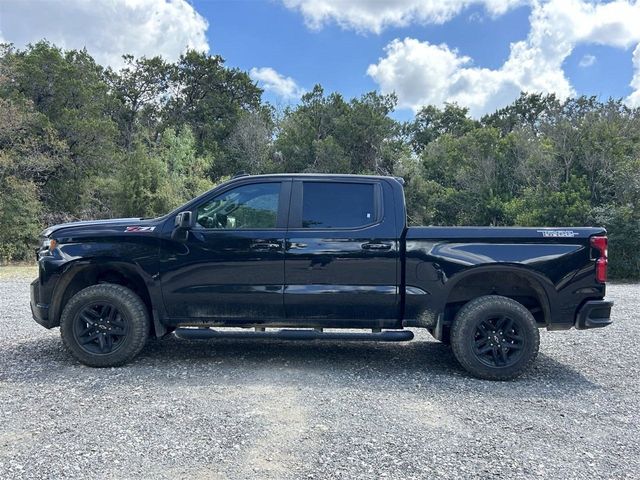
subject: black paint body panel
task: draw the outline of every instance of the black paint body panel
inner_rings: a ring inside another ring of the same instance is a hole
[[[515,273],[525,276],[544,291],[548,304],[546,308],[549,315],[547,322],[559,329],[572,327],[577,309],[585,300],[605,297],[605,285],[595,282],[595,263],[590,251],[589,238],[594,235],[606,234],[605,230],[600,228],[584,228],[558,229],[574,231],[577,235],[570,238],[552,237],[540,238],[540,228],[461,228],[453,229],[418,227],[408,229],[406,236],[406,273],[405,280],[407,287],[416,287],[425,293],[421,295],[406,295],[406,314],[408,318],[419,316],[424,311],[439,313],[443,311],[450,291],[459,282],[470,276],[494,271]]]
[[[444,312],[451,290],[468,276],[494,272],[524,275],[543,294],[547,328],[567,329],[575,324],[577,311],[587,302],[603,300],[606,286],[595,281],[595,263],[589,237],[607,233],[600,228],[407,227],[402,182],[388,176],[302,175],[276,175],[234,178],[159,219],[131,219],[65,224],[49,228],[42,234],[59,242],[54,252],[39,251],[39,278],[31,284],[33,317],[46,328],[58,326],[67,287],[89,268],[114,268],[123,275],[135,276],[145,287],[156,325],[171,327],[182,325],[365,328],[401,328],[405,325],[427,325],[424,320],[434,321]],[[282,183],[276,228],[257,230],[218,230],[193,227],[184,238],[175,235],[174,220],[179,211],[195,212],[199,205],[235,186],[261,182]],[[323,229],[301,228],[302,183],[306,181],[321,182],[373,183],[376,190],[376,214],[371,223],[355,229]]]
[[[394,211],[383,208],[385,198],[392,198],[393,192],[389,184],[379,180],[365,179],[348,179],[349,182],[369,182],[377,186],[376,197],[379,204],[377,218],[372,219],[371,225],[356,229],[321,229],[301,228],[300,215],[296,207],[302,205],[302,178],[293,182],[291,207],[286,238],[284,303],[287,318],[294,322],[317,326],[351,326],[356,322],[360,325],[378,327],[398,327],[400,318],[400,251]],[[367,248],[373,245],[385,248],[381,250]],[[337,180],[324,180],[331,183]]]

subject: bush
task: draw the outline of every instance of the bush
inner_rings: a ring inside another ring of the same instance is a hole
[[[145,217],[153,217],[167,212],[176,206],[174,187],[169,180],[169,175],[165,164],[157,157],[148,153],[141,144],[138,144],[132,152],[126,156],[117,179],[117,183],[113,188],[115,210],[118,216]]]
[[[0,249],[0,261],[4,262],[25,260],[33,258],[39,232],[42,228],[40,217],[41,213],[41,205],[38,199],[37,187],[31,182],[18,179],[12,176],[0,179],[0,190],[2,194],[0,198]]]
[[[632,205],[617,206],[613,205],[608,205],[594,208],[591,213],[591,220],[593,224],[607,228],[609,241],[609,269],[610,277],[620,279],[629,279],[640,278],[640,250],[637,245],[640,237],[640,211]]]
[[[523,195],[510,201],[506,207],[506,213],[514,225],[527,226],[543,226],[556,227],[585,225],[590,209],[588,186],[585,181],[577,177],[571,177],[570,181],[561,185],[560,189],[556,191],[540,186],[536,188],[525,188]]]

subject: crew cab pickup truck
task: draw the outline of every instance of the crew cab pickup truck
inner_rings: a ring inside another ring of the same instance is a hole
[[[407,227],[402,178],[375,176],[286,174],[236,177],[156,220],[135,218],[69,223],[46,228],[38,253],[39,277],[31,285],[31,309],[36,322],[47,328],[59,327],[66,348],[83,363],[95,367],[117,366],[134,359],[149,338],[173,334],[185,338],[256,337],[313,340],[329,339],[394,341],[413,339],[412,328],[426,328],[436,339],[450,345],[459,363],[471,374],[485,379],[508,380],[524,372],[536,357],[539,347],[539,329],[557,330],[598,328],[609,325],[612,302],[604,300],[607,265],[607,236],[603,228]],[[245,327],[225,330],[218,327]]]

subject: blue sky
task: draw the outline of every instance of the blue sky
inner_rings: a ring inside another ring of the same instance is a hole
[[[395,39],[412,38],[436,44],[445,44],[462,55],[470,57],[474,66],[499,69],[509,57],[511,43],[526,40],[530,29],[531,7],[525,4],[498,16],[491,15],[482,5],[471,5],[450,20],[440,24],[412,24],[405,26],[392,26],[379,33],[355,31],[330,22],[319,29],[309,28],[300,13],[274,1],[196,0],[193,5],[207,20],[210,26],[207,35],[211,51],[222,55],[229,64],[247,70],[256,67],[271,67],[284,76],[293,78],[299,86],[307,90],[318,82],[328,91],[337,91],[348,97],[357,96],[367,91],[378,89],[378,85],[367,73],[368,66],[377,62],[384,54],[384,47]],[[587,42],[576,46],[562,64],[566,76],[578,94],[595,95],[603,99],[610,96],[625,98],[633,92],[629,84],[633,76],[632,48],[602,45],[595,42]],[[284,99],[273,92],[267,91],[264,97],[275,103],[295,103],[296,99]],[[414,112],[409,108],[399,109],[396,116],[410,117]]]
[[[337,91],[349,98],[377,88],[376,84],[366,73],[368,66],[378,60],[387,44],[395,38],[412,37],[436,43],[445,43],[474,58],[479,65],[497,69],[508,58],[510,42],[523,39],[527,36],[530,7],[518,8],[498,18],[489,17],[482,7],[472,6],[447,23],[439,25],[411,25],[403,28],[393,27],[378,35],[370,32],[360,33],[331,24],[320,30],[313,30],[307,27],[299,13],[288,9],[279,3],[267,0],[200,0],[194,2],[194,8],[206,18],[210,25],[207,35],[212,52],[221,54],[230,65],[249,70],[254,67],[270,66],[283,75],[294,78],[299,85],[308,90],[318,83],[328,91]],[[266,92],[265,98],[275,102],[283,102],[277,95]],[[622,89],[617,95],[626,95],[628,88],[623,80],[617,89]]]
[[[587,0],[380,0],[138,0],[135,4],[126,0],[83,1],[3,0],[0,4],[0,39],[22,46],[44,37],[66,48],[87,48],[99,62],[118,68],[121,53],[150,56],[159,54],[174,61],[187,46],[224,56],[228,65],[246,70],[265,90],[265,99],[277,105],[296,104],[301,93],[320,83],[327,92],[338,91],[348,98],[373,90],[399,95],[397,118],[410,118],[422,105],[455,102],[468,107],[472,115],[477,117],[511,102],[521,90],[556,94],[562,97],[581,94],[623,98],[631,106],[640,106],[640,0],[591,1]]]

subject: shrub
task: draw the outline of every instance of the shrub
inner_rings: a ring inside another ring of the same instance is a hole
[[[638,249],[638,240],[640,236],[640,212],[637,207],[630,204],[621,206],[609,205],[594,208],[591,213],[591,220],[593,224],[607,228],[609,241],[609,269],[610,277],[620,279],[640,278],[640,249]]]
[[[0,190],[2,194],[0,198],[0,249],[0,261],[4,262],[29,259],[33,258],[35,245],[41,228],[41,205],[38,199],[37,188],[32,182],[18,179],[12,176],[8,176],[0,179]]]

